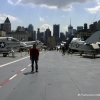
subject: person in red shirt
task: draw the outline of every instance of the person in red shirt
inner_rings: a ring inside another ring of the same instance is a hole
[[[35,62],[35,66],[36,64],[35,69],[37,73],[38,71],[38,65],[39,55],[39,51],[36,47],[36,44],[33,44],[33,48],[30,49],[30,58],[32,65],[31,64],[32,70],[31,72],[34,72],[34,60]]]

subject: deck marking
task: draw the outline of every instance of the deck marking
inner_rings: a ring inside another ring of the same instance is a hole
[[[21,59],[10,62],[2,65],[0,65],[0,68],[13,63],[20,61],[29,57],[30,56],[26,57],[25,57]]]
[[[20,71],[24,71],[26,68],[24,68]]]
[[[11,80],[18,75],[16,73],[15,75],[8,79]]]
[[[13,61],[2,65],[0,65],[0,68],[13,63],[17,62],[30,57],[31,56],[26,56],[28,57],[24,57],[24,58]],[[41,51],[40,53],[42,53]]]
[[[20,71],[16,73],[17,75],[21,73],[21,71]]]
[[[31,64],[27,65],[30,66],[31,66]]]
[[[10,80],[9,79],[5,81],[1,84],[0,85],[3,86],[9,82]]]
[[[11,80],[14,78],[23,71],[30,66],[32,65],[30,64],[25,68],[24,68],[20,71],[18,72],[10,78],[5,81],[1,84],[0,83],[0,88],[6,84]],[[24,59],[28,58],[30,56],[23,58],[9,63],[2,65],[0,67],[3,67],[7,65],[11,64],[15,62],[17,62]],[[45,55],[44,53],[44,55],[40,57],[40,59]]]

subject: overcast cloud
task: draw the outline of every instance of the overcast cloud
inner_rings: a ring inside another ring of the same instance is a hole
[[[98,12],[99,10],[100,12],[100,0],[96,0],[97,4],[97,6],[90,8],[85,8],[86,10],[92,14],[94,14]]]
[[[94,14],[98,12],[99,10],[100,12],[100,6],[97,6],[93,8],[87,8],[86,10],[90,12],[92,14]]]
[[[57,8],[62,9],[66,11],[70,11],[72,8],[72,4],[79,3],[83,3],[95,1],[99,3],[99,0],[19,0],[16,2],[13,1],[15,0],[9,0],[7,1],[11,4],[17,4],[30,5],[30,4],[33,5],[38,5],[44,7],[51,8],[52,9],[56,9]]]

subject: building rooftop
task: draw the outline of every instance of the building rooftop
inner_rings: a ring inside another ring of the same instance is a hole
[[[8,17],[7,17],[4,23],[10,23],[10,21]]]

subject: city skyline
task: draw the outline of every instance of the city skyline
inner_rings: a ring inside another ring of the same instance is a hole
[[[9,17],[11,24],[11,26],[12,30],[16,30],[17,26],[21,26],[28,27],[29,24],[31,24],[34,26],[34,30],[38,31],[37,30],[37,28],[40,28],[40,31],[43,32],[49,27],[49,28],[53,33],[53,25],[55,24],[59,24],[60,26],[60,32],[63,32],[68,31],[68,27],[70,24],[70,17],[71,19],[71,23],[74,29],[77,29],[77,26],[84,26],[84,23],[91,24],[95,21],[97,21],[99,20],[100,12],[99,14],[100,8],[100,0],[65,0],[59,1],[61,0],[54,0],[49,2],[49,0],[1,0],[0,7],[0,23],[4,23],[6,17]]]

